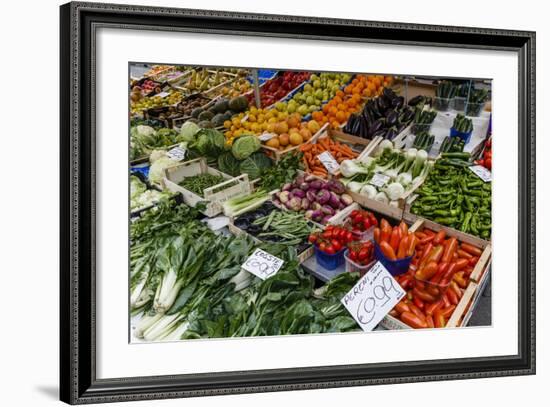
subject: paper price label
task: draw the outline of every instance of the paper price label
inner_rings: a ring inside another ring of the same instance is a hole
[[[340,166],[338,163],[329,151],[325,151],[317,156],[321,162],[327,170],[329,172],[332,174],[336,173],[339,170]]]
[[[165,91],[161,92],[153,96],[157,96],[163,98],[170,95],[170,93]]]
[[[277,134],[269,133],[264,133],[258,137],[260,141],[267,141],[277,136],[275,135]]]
[[[351,315],[365,332],[371,331],[401,299],[405,296],[405,292],[388,271],[380,262],[377,262],[341,300],[342,303]]]
[[[485,182],[490,182],[492,178],[492,176],[491,171],[490,171],[486,168],[480,165],[473,165],[475,166],[470,166],[469,169],[481,179]]]
[[[168,157],[174,160],[180,161],[184,159],[186,155],[187,150],[183,149],[179,147],[175,147],[167,152]]]
[[[384,174],[380,173],[375,173],[369,182],[371,184],[377,187],[383,187],[390,179],[390,177]]]
[[[276,274],[282,266],[284,262],[283,260],[264,251],[258,248],[252,254],[245,262],[242,266],[243,269],[247,271],[264,280]]]

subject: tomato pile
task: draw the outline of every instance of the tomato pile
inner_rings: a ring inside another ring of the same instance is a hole
[[[360,266],[364,266],[370,263],[374,260],[374,246],[372,241],[366,241],[364,242],[358,242],[350,243],[348,246],[349,251],[348,255],[349,259]]]
[[[378,226],[378,221],[373,213],[365,210],[360,209],[358,210],[353,210],[350,215],[349,220],[350,225],[354,234],[360,234],[374,226]]]
[[[350,230],[340,226],[334,225],[328,225],[324,231],[312,233],[309,237],[309,242],[315,245],[320,251],[331,255],[341,251],[347,247],[347,245],[357,239]]]
[[[382,219],[379,227],[374,228],[374,240],[379,246],[381,251],[386,258],[393,261],[412,256],[415,252],[415,250],[418,240],[415,234],[408,231],[408,227],[403,221],[397,226],[392,227],[386,219]]]
[[[476,164],[481,165],[490,170],[492,169],[492,138],[489,138],[485,143],[485,149],[484,147],[483,157],[475,162]]]
[[[447,238],[443,230],[436,233],[428,229],[415,232],[414,236],[417,241],[416,251],[408,271],[401,275],[395,277],[398,282],[407,293],[406,297],[394,307],[390,314],[413,328],[434,328],[445,327],[461,298],[468,284],[469,278],[482,253],[481,249],[469,244],[460,242],[454,237]]]
[[[310,78],[310,72],[297,72],[287,71],[282,75],[269,80],[260,88],[260,95],[261,107],[269,106],[282,99],[291,91]],[[248,96],[250,103],[254,98],[254,93]]]

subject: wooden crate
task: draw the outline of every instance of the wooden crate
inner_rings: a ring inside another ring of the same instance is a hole
[[[491,244],[482,240],[463,233],[432,222],[428,222],[424,219],[417,219],[409,229],[411,232],[420,231],[427,228],[437,232],[441,230],[445,230],[447,236],[455,237],[461,242],[468,243],[483,249],[482,253],[470,276],[470,281],[454,311],[447,323],[446,327],[456,327],[465,326],[469,319],[470,314],[474,311],[473,307],[477,304],[476,298],[480,295],[480,291],[484,289],[489,273],[491,254]],[[413,329],[388,313],[380,324],[388,329]]]
[[[405,207],[404,218],[409,222],[413,223],[418,220],[423,222],[423,226],[435,231],[445,230],[446,234],[450,236],[455,236],[460,240],[478,247],[482,249],[489,245],[490,245],[490,241],[481,238],[467,233],[462,232],[453,228],[439,224],[430,220],[414,214],[408,211],[409,207],[408,203],[406,209]]]
[[[327,131],[328,127],[328,123],[327,123],[321,127],[318,132],[314,135],[307,141],[299,145],[290,147],[284,150],[281,150],[267,146],[262,143],[261,147],[264,151],[270,157],[277,163],[284,155],[288,153],[297,151],[302,145],[315,142],[315,140]]]
[[[250,234],[236,226],[233,222],[233,219],[228,225],[229,232],[236,236],[240,236],[247,235],[254,241],[259,244],[266,243],[260,239]],[[314,254],[314,250],[312,245],[309,245],[305,250],[297,255],[298,261],[302,263]]]
[[[311,141],[311,144],[315,144],[320,140],[329,137],[338,142],[347,145],[358,154],[357,159],[363,155],[367,151],[372,151],[376,145],[378,141],[363,138],[347,134],[339,130],[330,129],[327,122]],[[340,176],[340,170],[333,174],[328,173],[328,178]],[[309,172],[309,168],[307,167],[307,163],[305,163],[306,168],[306,172]]]
[[[387,204],[377,201],[373,199],[370,199],[365,196],[358,193],[353,192],[348,189],[346,193],[350,195],[356,203],[367,209],[377,212],[381,214],[395,219],[399,219],[404,218],[404,212],[403,208],[404,206],[404,202],[401,202],[398,207],[391,206]]]
[[[229,199],[241,195],[250,193],[251,189],[247,174],[243,174],[237,177],[232,177],[208,166],[205,158],[199,158],[188,161],[164,169],[163,187],[174,192],[178,192],[182,194],[186,204],[193,207],[202,202],[206,203],[206,209],[201,212],[210,217],[215,216],[222,212],[222,203]],[[224,182],[208,188],[204,190],[204,198],[178,185],[184,178],[206,173],[221,176],[226,180]]]
[[[486,271],[489,267],[492,253],[492,246],[490,242],[439,224],[423,218],[417,218],[414,222],[410,229],[412,231],[421,231],[425,228],[429,229],[437,233],[442,230],[444,230],[446,235],[452,237],[456,237],[459,242],[467,243],[476,247],[482,250],[482,253],[477,264],[471,274],[469,279],[479,284],[484,277]]]

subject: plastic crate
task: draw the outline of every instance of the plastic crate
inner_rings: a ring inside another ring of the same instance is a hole
[[[408,271],[409,266],[413,258],[413,255],[402,259],[395,260],[391,260],[386,257],[382,252],[378,244],[375,241],[375,259],[381,262],[390,273],[391,275],[396,276],[404,273]]]
[[[448,111],[450,107],[451,103],[453,99],[450,98],[434,97],[433,102],[433,106],[435,110],[442,111]]]
[[[333,270],[344,264],[345,260],[344,255],[346,249],[344,248],[334,254],[328,254],[323,252],[316,246],[314,246],[314,251],[316,258],[318,264],[322,267],[328,270]]]
[[[452,128],[450,130],[450,136],[453,137],[457,137],[461,138],[464,142],[466,144],[470,141],[473,130],[467,133],[457,131],[456,129]]]
[[[369,263],[365,265],[361,265],[355,262],[348,257],[349,251],[350,250],[346,250],[344,254],[345,260],[345,266],[346,272],[359,272],[359,273],[361,277],[365,275],[367,271],[371,269],[377,261],[378,260],[374,259]]]

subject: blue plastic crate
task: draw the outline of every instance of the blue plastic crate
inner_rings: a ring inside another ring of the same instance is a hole
[[[131,167],[131,172],[134,173],[142,173],[147,180],[148,177],[150,166],[149,164],[145,164],[147,165],[143,165],[135,166]]]
[[[450,136],[453,137],[460,137],[465,143],[466,144],[470,141],[473,130],[467,133],[460,132],[453,128],[451,128],[450,131]]]
[[[334,254],[328,254],[323,252],[316,246],[314,246],[314,250],[317,263],[324,268],[328,270],[333,270],[344,264],[345,260],[344,254],[347,248],[344,248]]]
[[[375,241],[375,259],[381,262],[390,273],[393,277],[407,272],[411,262],[413,258],[413,256],[408,257],[400,259],[394,261],[387,258],[382,252],[378,244]]]

